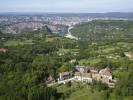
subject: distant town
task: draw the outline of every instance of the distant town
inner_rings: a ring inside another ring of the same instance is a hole
[[[4,32],[2,33],[11,33],[15,34],[20,33],[23,31],[30,30],[36,30],[41,29],[45,26],[46,26],[54,33],[58,33],[64,36],[68,31],[68,30],[65,30],[64,27],[67,28],[68,29],[68,27],[73,26],[84,23],[95,20],[128,20],[132,19],[131,15],[130,17],[126,16],[126,14],[123,14],[119,16],[116,15],[118,14],[114,14],[112,17],[113,14],[101,15],[102,14],[37,14],[39,15],[30,14],[32,15],[28,14],[20,15],[16,13],[17,14],[0,14],[0,30]],[[62,25],[63,27],[61,27]]]

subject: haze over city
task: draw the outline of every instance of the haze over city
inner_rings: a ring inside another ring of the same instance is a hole
[[[80,13],[78,12],[85,13],[95,13],[112,12],[132,12],[133,10],[133,5],[132,7],[133,1],[133,0],[1,0],[0,3],[0,10],[1,14],[3,12],[60,12],[58,13],[62,12],[69,13],[67,12]]]

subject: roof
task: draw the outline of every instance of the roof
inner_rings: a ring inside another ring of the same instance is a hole
[[[54,80],[54,78],[50,75],[47,80]]]
[[[91,78],[91,73],[85,73],[75,72],[75,76],[78,76]]]
[[[84,67],[86,66],[76,65],[75,68],[76,71],[80,72],[84,72]]]
[[[111,72],[111,70],[108,66],[107,68],[106,66],[105,71]]]
[[[87,67],[78,65],[76,66],[75,67],[76,71],[83,73],[90,73],[90,72],[94,73],[98,73],[98,69],[94,68],[95,67],[85,66]]]
[[[63,75],[61,76],[66,76],[71,74],[71,72],[64,72],[59,74]]]
[[[90,71],[90,72],[94,73],[98,73],[98,69],[94,67],[89,67]]]
[[[105,67],[107,68],[100,70],[100,72],[99,73],[103,75],[110,76],[112,76],[112,73],[110,68],[109,67]]]
[[[84,68],[84,73],[89,73],[90,71],[91,70],[87,67]]]

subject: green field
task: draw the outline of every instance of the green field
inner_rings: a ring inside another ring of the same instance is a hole
[[[84,59],[79,61],[80,64],[88,64],[92,66],[93,66],[101,61],[101,59],[100,58],[97,58],[93,59]]]
[[[33,43],[33,41],[31,40],[22,40],[24,41],[18,40],[9,40],[4,43],[5,46],[12,46],[25,45],[32,45]]]
[[[67,53],[75,54],[79,53],[79,49],[66,49],[60,48],[59,51],[57,51],[58,54],[62,53],[63,54],[69,54]]]

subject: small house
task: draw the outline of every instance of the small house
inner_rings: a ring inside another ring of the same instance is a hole
[[[46,82],[46,84],[54,83],[56,81],[54,79],[50,74]]]

